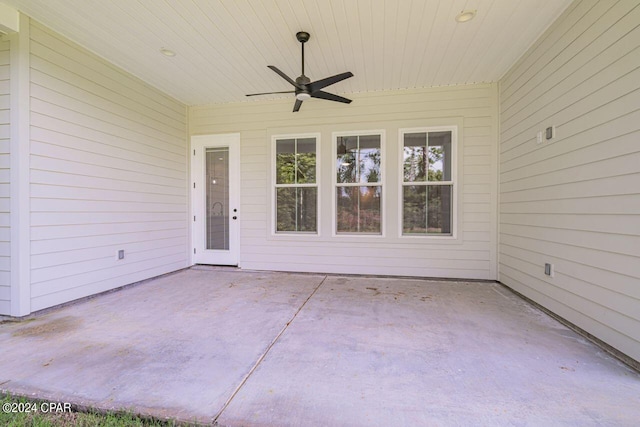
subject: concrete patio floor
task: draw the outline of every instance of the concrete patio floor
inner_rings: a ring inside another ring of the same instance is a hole
[[[640,375],[498,284],[475,282],[444,282],[399,278],[378,278],[235,271],[227,269],[193,268],[54,310],[24,321],[0,323],[0,390],[105,409],[124,408],[149,415],[176,418],[183,421],[236,426],[294,426],[523,425],[637,425],[640,421]]]

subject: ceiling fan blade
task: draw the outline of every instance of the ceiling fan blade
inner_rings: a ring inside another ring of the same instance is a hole
[[[352,102],[352,100],[333,94],[327,92],[321,91],[318,91],[311,93],[311,97],[316,98],[345,103],[347,103],[347,104]]]
[[[301,106],[303,101],[296,99],[296,101],[294,105],[293,112],[298,112]]]
[[[279,75],[295,87],[301,90],[305,89],[276,67],[271,65],[267,66]]]
[[[326,78],[313,82],[307,85],[311,93],[315,92],[323,88],[336,83],[345,79],[352,77],[354,75],[350,72],[343,73]]]
[[[246,96],[250,96],[265,95],[276,94],[291,93],[295,93],[295,91],[281,91],[277,92],[274,92],[258,93],[244,95]]]

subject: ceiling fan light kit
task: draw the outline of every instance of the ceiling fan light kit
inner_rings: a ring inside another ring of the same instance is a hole
[[[312,82],[304,73],[304,45],[310,38],[310,33],[302,31],[296,34],[296,38],[301,44],[301,65],[302,70],[301,75],[294,80],[276,67],[272,65],[267,66],[272,70],[296,88],[292,91],[284,91],[248,94],[245,96],[252,96],[287,93],[295,93],[296,99],[293,110],[293,112],[299,111],[303,101],[313,98],[323,99],[343,103],[351,103],[351,100],[340,96],[323,91],[322,89],[326,87],[353,76],[352,72],[347,72],[336,75]]]

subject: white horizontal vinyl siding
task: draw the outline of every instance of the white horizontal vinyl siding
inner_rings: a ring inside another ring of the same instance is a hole
[[[10,202],[10,43],[7,37],[0,36],[0,315],[9,315],[11,311],[11,273]]]
[[[640,143],[640,4],[634,0],[608,1],[585,0],[574,2],[507,74],[500,82],[501,115],[499,276],[501,281],[635,359],[640,361]],[[549,126],[556,126],[556,139],[536,145],[536,133]],[[555,277],[544,276],[544,263],[554,263]]]
[[[314,99],[306,101],[299,112],[292,113],[293,99],[191,107],[189,123],[191,135],[241,132],[241,250],[240,267],[251,269],[489,279],[496,279],[497,177],[497,86],[487,84],[404,91],[352,94],[353,103],[346,105]],[[400,197],[398,130],[404,128],[447,125],[460,122],[458,148],[462,154],[459,158],[457,188],[460,203],[458,240],[399,237],[399,209]],[[383,205],[384,237],[332,236],[333,218],[332,200],[335,195],[332,183],[335,162],[331,151],[333,131],[359,131],[384,130],[386,139],[383,156]],[[272,191],[270,142],[273,134],[320,133],[320,236],[272,236],[270,195]]]
[[[186,267],[188,262],[186,107],[45,27],[32,20],[30,45],[31,165],[30,184],[31,218],[31,307],[33,311],[124,285]],[[125,258],[118,261],[116,255],[119,249],[125,250]]]

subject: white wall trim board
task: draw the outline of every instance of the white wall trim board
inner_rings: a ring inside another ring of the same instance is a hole
[[[193,236],[194,228],[194,222],[192,221],[193,209],[192,177],[192,163],[190,160],[192,156],[191,142],[189,132],[189,123],[191,119],[189,108],[186,104],[184,108],[185,125],[184,132],[184,139],[189,142],[185,146],[185,157],[186,161],[185,180],[185,189],[187,196],[187,206],[185,222],[188,224],[187,233],[188,231],[187,242],[185,249],[185,257],[188,261],[189,266],[193,265],[193,255],[192,250],[194,242]]]
[[[20,32],[11,35],[11,190],[11,315],[19,317],[31,313],[31,299],[30,276],[31,271],[30,254],[30,141],[30,18],[20,13]]]

